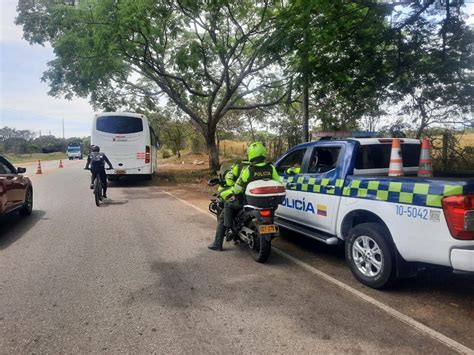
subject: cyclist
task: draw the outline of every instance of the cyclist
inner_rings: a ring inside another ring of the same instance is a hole
[[[260,142],[254,142],[249,145],[247,150],[249,165],[243,168],[238,178],[232,188],[232,196],[227,198],[224,209],[221,213],[222,217],[218,219],[215,239],[213,243],[207,247],[210,249],[221,251],[226,229],[233,229],[233,224],[234,211],[242,207],[244,199],[243,194],[248,183],[258,180],[265,179],[271,179],[276,181],[280,181],[280,178],[274,166],[270,163],[266,162],[267,152],[265,146]]]
[[[105,169],[105,163],[107,163],[110,169],[114,169],[111,163],[107,157],[104,153],[100,152],[100,147],[94,144],[91,148],[91,152],[88,156],[87,161],[85,168],[87,170],[91,169],[91,181],[90,188],[93,189],[94,185],[93,186],[94,181],[97,176],[100,178],[103,190],[103,197],[107,198],[106,191],[107,193],[107,181]]]

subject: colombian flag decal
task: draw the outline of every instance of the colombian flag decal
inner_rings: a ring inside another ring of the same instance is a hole
[[[317,204],[317,215],[323,216],[326,217],[327,215],[327,207],[328,206],[324,205]]]

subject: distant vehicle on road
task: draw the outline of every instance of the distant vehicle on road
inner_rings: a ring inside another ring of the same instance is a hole
[[[392,139],[362,138],[358,139],[328,140],[301,144],[290,149],[275,165],[277,170],[283,177],[287,192],[285,201],[276,212],[276,223],[281,227],[295,231],[330,245],[345,243],[347,261],[355,277],[365,285],[375,288],[384,288],[397,278],[415,275],[420,265],[432,264],[446,266],[457,272],[474,273],[474,179],[436,178],[416,177],[420,154],[420,140],[402,139],[401,147],[405,177],[388,177]],[[301,167],[293,174],[290,167]]]
[[[82,160],[83,159],[83,155],[81,147],[82,146],[78,143],[69,143],[67,147],[67,155],[69,160],[80,159]]]
[[[33,202],[33,189],[31,181],[28,177],[21,175],[26,172],[26,168],[16,168],[4,157],[0,155],[0,216],[18,211],[22,215],[26,216],[32,214]]]
[[[158,141],[154,131],[150,126],[147,117],[141,114],[121,112],[108,112],[94,115],[91,137],[91,144],[99,146],[101,151],[105,153],[115,168],[116,169],[107,174],[108,179],[112,180],[125,175],[140,175],[150,179],[156,170]]]

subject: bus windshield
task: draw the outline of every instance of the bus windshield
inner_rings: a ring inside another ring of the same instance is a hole
[[[142,119],[138,117],[124,116],[102,116],[97,118],[96,127],[97,131],[108,133],[117,134],[126,134],[142,132],[143,130],[143,123]]]

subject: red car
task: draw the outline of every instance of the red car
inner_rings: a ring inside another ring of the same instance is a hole
[[[2,156],[0,156],[0,216],[17,211],[22,215],[26,216],[32,214],[33,202],[33,189],[31,181],[28,177],[21,175],[26,172],[26,168],[16,168],[11,164]]]

